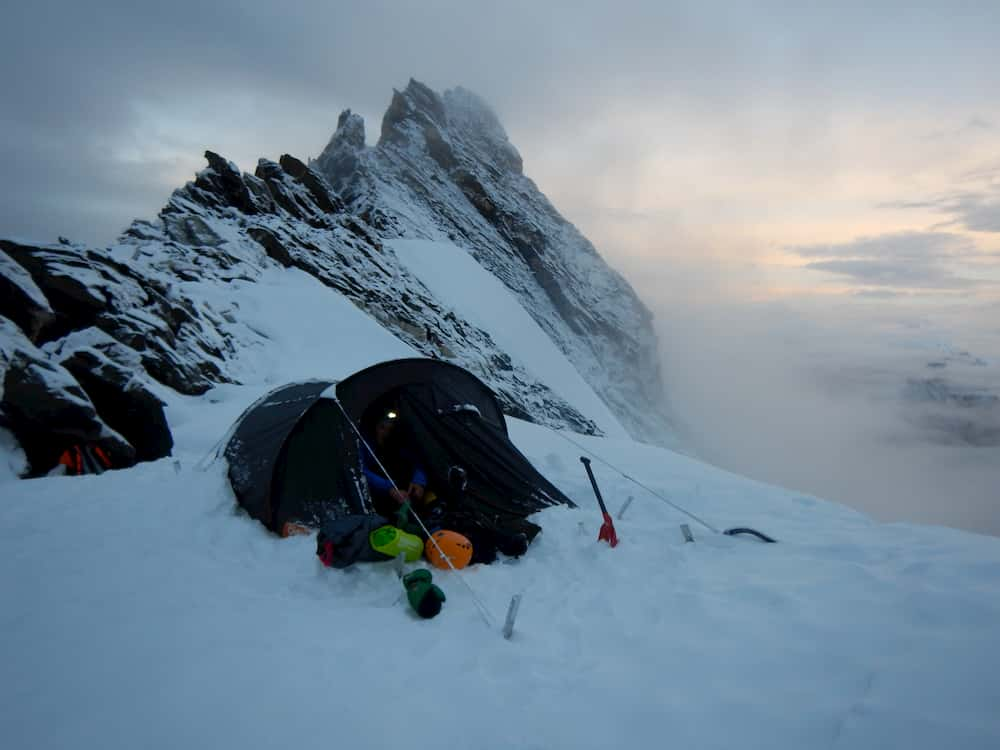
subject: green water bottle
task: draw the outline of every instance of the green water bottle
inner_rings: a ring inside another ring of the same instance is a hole
[[[405,556],[405,562],[414,562],[422,556],[424,545],[418,536],[410,534],[390,525],[384,525],[371,532],[369,536],[369,542],[373,549],[381,553],[394,558],[402,552]]]

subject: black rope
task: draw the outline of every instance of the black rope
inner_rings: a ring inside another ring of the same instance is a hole
[[[767,543],[776,543],[776,540],[767,535],[753,529],[745,527],[737,527],[721,532],[726,535],[733,536],[740,534],[748,534],[754,536]]]

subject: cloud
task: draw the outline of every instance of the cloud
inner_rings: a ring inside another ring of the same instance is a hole
[[[928,209],[945,214],[949,217],[947,221],[940,223],[940,227],[959,227],[969,231],[992,233],[1000,233],[1000,186],[978,191],[970,191],[958,192],[927,200],[917,201],[900,201],[883,204],[884,207],[903,209]]]
[[[811,270],[824,271],[849,277],[857,282],[888,286],[945,289],[970,286],[979,282],[957,277],[949,270],[932,263],[924,263],[905,265],[897,262],[866,259],[834,260],[809,263],[804,267]]]
[[[985,232],[1000,232],[1000,187],[987,192],[958,194],[942,200],[937,203],[939,210],[952,215],[953,221],[962,227],[970,231]]]
[[[885,202],[882,207],[906,210],[928,210],[942,214],[947,218],[938,226],[987,233],[1000,233],[1000,161],[983,164],[960,174],[957,181],[964,189],[946,191],[925,199]],[[974,129],[993,137],[995,142],[996,126],[983,118],[975,117],[967,124],[966,129]]]
[[[842,258],[868,258],[886,260],[913,260],[925,258],[953,257],[968,254],[974,247],[973,243],[963,236],[949,233],[908,231],[869,237],[864,237],[846,243],[802,245],[790,249],[802,257]]]
[[[997,119],[985,102],[1000,101],[1000,75],[993,64],[999,14],[987,4],[958,14],[942,9],[914,9],[911,3],[840,3],[835,8],[778,2],[771,13],[754,2],[634,0],[623,7],[597,2],[448,0],[414,3],[385,0],[296,0],[284,5],[265,0],[180,0],[158,4],[147,0],[35,0],[10,7],[0,30],[0,126],[0,137],[24,158],[0,161],[0,231],[41,231],[48,221],[66,235],[109,240],[105,227],[124,227],[136,212],[149,216],[167,197],[161,165],[165,157],[200,167],[200,152],[209,147],[247,168],[260,156],[315,156],[329,138],[340,110],[349,107],[365,117],[373,135],[392,93],[412,76],[437,89],[463,84],[490,101],[531,168],[551,152],[565,150],[565,160],[548,160],[549,173],[529,172],[543,185],[601,179],[589,163],[617,162],[625,184],[634,184],[656,150],[664,154],[662,174],[652,175],[666,184],[678,171],[677,159],[693,159],[699,174],[735,184],[764,173],[783,185],[815,185],[815,174],[836,175],[844,148],[827,141],[842,112],[882,108],[894,123],[923,108],[948,113],[947,122],[976,111],[984,119]],[[116,187],[117,168],[104,154],[106,142],[128,144],[146,167]],[[98,187],[108,193],[98,232],[84,209]],[[34,173],[48,208],[27,211],[24,186]],[[691,184],[692,196],[713,195],[717,187]],[[758,155],[752,164],[737,163],[746,152]],[[943,79],[948,86],[914,85]]]
[[[931,141],[937,141],[951,139],[962,139],[971,136],[986,134],[991,134],[996,128],[993,122],[984,117],[978,115],[974,115],[967,120],[963,125],[955,128],[935,130],[924,137],[924,140]]]
[[[893,299],[909,296],[905,293],[883,289],[862,289],[853,292],[853,296],[860,299],[874,299],[878,300]]]
[[[1000,466],[996,459],[1000,431],[1000,331],[997,304],[927,305],[917,301],[846,297],[729,305],[712,298],[696,308],[667,283],[652,300],[672,403],[686,430],[685,438],[701,458],[746,475],[852,506],[882,520],[939,523],[1000,535],[1000,508],[996,503]],[[930,362],[947,364],[945,368],[928,368]]]
[[[909,231],[861,238],[843,243],[795,246],[788,249],[799,257],[812,260],[803,267],[810,270],[823,271],[847,277],[856,282],[888,287],[934,289],[952,289],[975,286],[984,283],[983,279],[968,275],[959,275],[956,271],[969,265],[990,261],[1000,266],[1000,257],[992,254],[980,252],[969,238],[954,233]]]

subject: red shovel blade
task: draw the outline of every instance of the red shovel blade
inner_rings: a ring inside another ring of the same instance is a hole
[[[618,538],[611,518],[609,514],[605,512],[603,515],[604,519],[604,522],[600,528],[598,540],[601,541],[606,541],[613,549],[618,543]]]

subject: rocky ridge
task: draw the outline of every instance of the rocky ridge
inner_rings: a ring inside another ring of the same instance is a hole
[[[343,203],[322,177],[293,156],[283,156],[279,163],[261,159],[254,174],[244,174],[219,155],[206,151],[208,166],[195,180],[175,192],[154,222],[135,221],[114,248],[92,249],[66,242],[42,247],[0,240],[0,275],[5,291],[0,309],[0,375],[5,388],[0,403],[0,424],[17,436],[34,474],[51,469],[63,449],[79,441],[100,444],[119,465],[169,454],[172,443],[156,390],[163,387],[195,396],[217,384],[239,381],[239,350],[254,333],[239,329],[239,301],[216,307],[198,293],[198,286],[256,280],[268,265],[299,268],[351,300],[421,353],[457,362],[482,376],[497,392],[507,414],[594,434],[595,425],[496,346],[488,334],[434,302],[428,290],[406,271],[368,225],[343,209]]]
[[[163,389],[196,396],[218,384],[242,381],[240,351],[265,335],[242,325],[234,282],[255,282],[266,268],[298,268],[338,292],[423,355],[450,360],[473,371],[496,391],[508,415],[597,435],[597,426],[478,328],[441,303],[401,264],[383,238],[414,236],[453,241],[466,247],[515,293],[626,426],[645,437],[665,424],[658,394],[659,374],[648,314],[625,283],[521,174],[520,158],[489,109],[467,92],[449,92],[443,99],[413,81],[388,110],[379,147],[366,149],[361,120],[346,112],[325,154],[311,166],[287,154],[276,163],[262,158],[251,175],[212,151],[204,153],[209,165],[173,195],[154,221],[135,221],[113,248],[87,248],[64,240],[44,247],[0,239],[0,427],[14,434],[26,454],[31,475],[48,472],[64,448],[82,441],[102,446],[119,466],[168,455],[173,443],[163,411]],[[452,128],[415,130],[421,116]],[[377,163],[392,149],[393,169]],[[447,179],[425,162],[448,166]]]
[[[341,114],[336,132],[321,155],[313,162],[343,198],[352,212],[365,219],[384,238],[404,237],[450,241],[467,249],[478,262],[500,279],[515,295],[635,438],[663,442],[671,432],[652,316],[626,281],[606,264],[589,241],[559,213],[523,171],[522,160],[493,111],[476,95],[459,87],[440,95],[413,79],[403,91],[396,91],[383,120],[377,146],[366,147],[364,120],[349,110]]]

